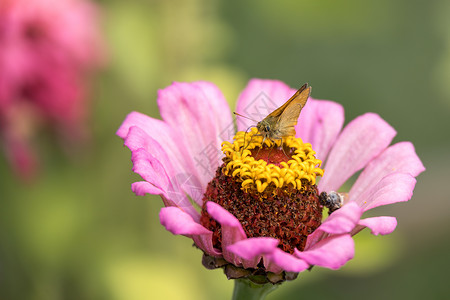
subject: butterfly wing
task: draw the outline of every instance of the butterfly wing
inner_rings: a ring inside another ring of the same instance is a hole
[[[300,90],[296,92],[292,98],[287,102],[288,104],[283,111],[280,116],[277,123],[276,128],[279,133],[281,137],[290,136],[295,136],[295,125],[297,125],[299,116],[301,111],[305,105],[310,94],[311,87],[306,87],[306,83]]]
[[[281,106],[268,115],[267,117],[279,118],[286,108],[307,89],[310,90],[310,86],[309,88],[307,83],[306,83],[288,100]],[[309,95],[309,91],[308,92],[308,97]]]

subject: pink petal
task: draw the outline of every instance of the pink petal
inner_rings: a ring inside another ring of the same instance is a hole
[[[247,238],[227,247],[227,249],[245,260],[253,262],[253,266],[249,265],[249,267],[255,268],[263,256],[264,263],[266,270],[275,273],[279,273],[284,270],[290,272],[300,272],[308,268],[309,266],[306,262],[293,256],[283,251],[276,246],[280,243],[277,239],[266,237],[260,237],[256,238]]]
[[[237,242],[227,247],[227,251],[231,252],[242,259],[242,263],[245,268],[256,268],[261,260],[263,254],[271,253],[276,249],[279,242],[277,239],[262,237],[254,238],[244,239]]]
[[[409,174],[401,173],[395,173],[385,177],[370,190],[365,192],[356,202],[366,211],[375,207],[400,202],[408,201],[412,196],[416,181],[414,177]]]
[[[264,260],[265,268],[269,271],[274,273],[278,273],[282,271],[293,272],[301,272],[309,268],[309,264],[302,259],[300,259],[290,254],[285,252],[278,248],[276,248],[273,252],[265,256],[264,255]]]
[[[351,231],[358,222],[362,214],[362,210],[355,202],[350,202],[331,214],[317,229],[331,234],[338,234],[347,233]]]
[[[165,204],[171,206],[176,206],[183,209],[191,215],[196,220],[198,220],[200,216],[190,202],[184,191],[177,180],[169,177],[163,165],[159,160],[142,148],[132,151],[133,171],[141,176],[146,181],[155,187],[153,188],[148,185],[144,185],[141,183],[132,187],[137,193],[137,195],[142,195],[142,192],[146,191],[152,193],[156,193],[165,197]],[[159,159],[164,160],[164,153],[159,153]],[[166,159],[165,163],[167,167],[170,167],[170,163]]]
[[[222,141],[220,136],[223,135],[225,130],[233,130],[233,124],[230,111],[224,98],[218,89],[210,83],[204,82],[197,82],[193,83],[174,83],[170,86],[158,92],[158,103],[161,115],[167,124],[173,129],[175,133],[176,142],[187,146],[182,149],[183,159],[191,161],[194,166],[194,169],[189,169],[199,180],[204,189],[214,175],[217,168],[221,162],[222,154],[220,145]]]
[[[160,214],[159,213],[161,223],[167,230],[176,235],[190,235],[211,234],[212,232],[207,229],[203,226],[193,220],[191,216],[180,209],[176,207],[165,207],[161,209]]]
[[[239,241],[243,239],[246,238],[245,232],[244,231],[239,221],[236,217],[226,210],[223,207],[216,203],[209,201],[206,205],[207,210],[210,215],[216,220],[224,226],[237,228],[238,230],[235,235]]]
[[[331,151],[326,163],[324,176],[319,183],[319,191],[337,191],[342,184],[351,176],[356,172],[362,168],[388,146],[397,132],[386,122],[376,114],[368,113],[357,118],[349,123],[338,138]]]
[[[246,117],[253,119],[255,121],[251,121],[241,117],[237,116],[237,125],[239,131],[245,131],[249,126],[254,125],[284,103],[294,94],[296,90],[292,89],[283,82],[275,80],[252,79],[240,95],[237,102],[236,112]]]
[[[194,175],[187,171],[194,168],[180,162],[182,159],[181,155],[175,145],[166,141],[171,139],[172,134],[169,128],[162,122],[137,113],[132,113],[127,118],[121,127],[118,131],[119,137],[126,133],[124,138],[125,144],[132,152],[132,156],[136,157],[136,153],[140,151],[145,151],[158,162],[167,175],[166,176],[171,183],[170,190],[178,194],[183,191],[187,193],[197,204],[202,205],[203,189],[202,185]],[[157,177],[143,178],[151,183],[156,185],[160,188],[167,192],[170,186],[162,187],[153,182],[159,179],[158,172],[150,174]],[[160,132],[165,132],[168,136],[162,137],[157,134],[152,135],[161,139],[158,141],[147,133],[153,131]],[[142,173],[146,171],[142,168],[135,168],[135,170],[139,169]],[[130,127],[126,127],[133,124],[138,124]],[[144,159],[145,163],[149,159]]]
[[[165,207],[161,209],[159,216],[161,224],[170,232],[176,235],[183,235],[194,239],[195,242],[202,250],[211,255],[217,256],[221,253],[214,249],[212,243],[212,232],[193,220],[191,216],[180,209],[175,207]]]
[[[146,181],[152,184],[158,188],[164,191],[168,191],[170,183],[170,179],[164,167],[159,160],[145,150],[143,149],[138,149],[132,153],[133,171],[138,174]]]
[[[178,172],[173,166],[172,159],[176,164],[176,160],[170,157],[167,152],[160,144],[160,143],[147,134],[144,130],[136,126],[134,126],[129,129],[127,136],[124,139],[124,145],[128,147],[132,152],[132,156],[139,152],[144,152],[151,156],[156,158],[161,164],[168,176],[170,178],[174,177]]]
[[[228,250],[229,246],[247,238],[245,233],[238,219],[226,210],[219,205],[213,202],[207,202],[206,207],[209,214],[222,225],[222,247],[223,257],[228,261],[232,263],[237,266],[239,266],[247,262]],[[252,264],[254,262],[248,262],[248,263]]]
[[[296,249],[294,254],[298,257],[306,261],[308,264],[320,266],[333,269],[337,269],[341,267],[349,260],[353,258],[354,254],[354,242],[349,234],[344,234],[340,235],[334,235],[322,240],[311,248],[305,251],[301,252]]]
[[[397,225],[397,221],[395,217],[388,217],[385,216],[381,217],[376,217],[363,219],[359,222],[357,227],[352,231],[352,236],[359,232],[366,227],[370,229],[372,234],[377,235],[381,234],[382,235],[386,235],[392,233],[395,229]]]
[[[191,83],[198,87],[205,95],[206,99],[210,99],[211,103],[211,108],[213,111],[213,115],[217,117],[212,120],[216,122],[216,128],[219,129],[219,135],[220,143],[223,141],[231,141],[235,134],[234,124],[228,103],[224,97],[222,93],[214,84],[208,82],[202,81]],[[216,101],[211,101],[212,98]]]
[[[354,202],[349,202],[341,208],[332,213],[313,233],[308,236],[306,246],[305,244],[305,249],[309,249],[317,243],[322,239],[329,235],[325,233],[334,234],[340,234],[347,233],[351,232],[358,223],[363,212],[363,210]]]
[[[259,237],[257,238],[248,238],[237,242],[227,247],[227,250],[247,260],[251,260],[262,255],[270,253],[277,249],[279,242],[277,239],[268,237]]]
[[[303,109],[296,128],[296,136],[302,138],[303,142],[310,143],[313,149],[316,153],[316,157],[324,161],[327,156],[330,149],[342,128],[344,121],[344,108],[339,104],[331,101],[319,100],[310,98]]]
[[[384,177],[395,172],[408,173],[414,177],[415,177],[426,169],[416,154],[412,143],[408,142],[400,142],[388,148],[384,151],[376,158],[369,163],[358,178],[349,193],[349,199],[357,201],[360,196],[366,191],[371,189]]]
[[[140,128],[146,132],[150,136],[159,141],[166,140],[167,138],[167,134],[170,134],[170,128],[163,121],[155,119],[141,113],[137,112],[130,112],[127,116],[117,131],[116,134],[123,139],[127,137],[129,129],[135,126]],[[166,142],[171,143],[171,148],[177,148],[175,142],[169,140]]]
[[[142,148],[146,149],[149,152],[159,148],[166,152],[166,156],[174,169],[174,173],[170,172],[172,175],[185,172],[193,168],[193,164],[188,164],[180,150],[185,148],[183,142],[177,139],[172,129],[167,124],[160,120],[154,119],[138,112],[131,112],[126,118],[116,133],[120,137],[125,140],[127,140],[126,145],[132,151]],[[134,127],[134,131],[130,129]],[[141,130],[136,130],[137,127]]]
[[[143,196],[147,194],[159,195],[164,193],[165,192],[161,189],[146,181],[141,181],[133,183],[131,187],[133,192],[138,196]]]

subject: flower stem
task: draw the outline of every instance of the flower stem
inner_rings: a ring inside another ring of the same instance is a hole
[[[235,283],[232,300],[263,300],[269,293],[277,288],[279,284],[273,284],[269,283],[265,284],[258,284],[254,283],[247,279],[235,279]]]

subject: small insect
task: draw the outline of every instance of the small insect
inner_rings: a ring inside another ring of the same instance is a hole
[[[297,124],[300,113],[306,102],[310,94],[311,88],[305,83],[295,94],[280,107],[275,110],[257,124],[257,129],[264,139],[268,139],[272,141],[281,139],[288,136],[295,136],[296,133],[294,128]]]
[[[328,192],[330,193],[324,192],[323,192],[319,195],[319,199],[320,203],[321,204],[329,209],[329,214],[330,214],[342,207],[344,202],[345,193],[339,193],[332,191]]]
[[[310,94],[311,88],[305,83],[295,94],[280,107],[273,111],[256,125],[260,136],[263,136],[263,142],[267,139],[273,142],[276,140],[282,140],[282,137],[295,136],[295,125],[297,125],[298,119],[301,111],[305,105]],[[234,113],[237,115],[241,116],[240,114]],[[248,118],[244,116],[241,117]]]

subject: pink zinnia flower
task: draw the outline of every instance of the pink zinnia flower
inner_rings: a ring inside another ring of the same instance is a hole
[[[246,155],[264,159],[259,151],[252,151],[250,146],[237,146],[239,140],[253,142],[255,136],[246,138],[238,133],[234,143],[224,143],[226,155],[222,166],[220,146],[224,140],[230,141],[234,133],[233,120],[227,103],[218,88],[209,82],[176,83],[158,92],[158,103],[163,121],[135,112],[129,114],[117,132],[132,153],[133,171],[142,176],[143,180],[132,184],[132,190],[138,195],[153,194],[160,195],[165,204],[160,213],[160,221],[165,228],[174,234],[188,236],[205,254],[203,263],[208,267],[224,267],[228,277],[233,278],[262,274],[272,283],[284,280],[315,265],[336,270],[354,257],[354,244],[352,236],[367,227],[374,235],[391,233],[397,225],[396,219],[389,216],[362,218],[364,212],[379,206],[409,200],[412,195],[417,175],[425,170],[411,143],[402,142],[389,146],[397,131],[376,114],[367,113],[351,121],[343,130],[344,110],[338,103],[310,98],[301,113],[295,135],[304,141],[296,140],[305,150],[306,155],[300,161],[304,162],[311,157],[311,164],[298,174],[310,173],[296,183],[284,184],[279,182],[272,189],[261,187],[262,180],[252,188],[252,180],[245,181],[239,176],[241,162],[235,162],[229,153],[232,146],[239,150],[234,155],[239,158]],[[273,109],[282,105],[295,91],[280,81],[252,79],[238,98],[236,113],[261,119]],[[358,170],[362,171],[344,199],[343,204],[321,223],[322,209],[318,193],[333,194]],[[316,188],[314,176],[321,174],[313,154],[324,162],[324,174]],[[267,158],[284,160],[280,150],[270,150]],[[245,131],[252,122],[238,119],[238,130]],[[260,112],[269,100],[274,102],[268,111]],[[201,207],[203,212],[198,212],[194,205]],[[294,214],[298,210],[301,218]]]
[[[33,152],[29,144],[37,125],[43,122],[54,125],[64,138],[79,137],[83,135],[86,112],[84,76],[100,64],[102,57],[102,48],[96,7],[90,2],[83,0],[2,0],[0,4],[0,138],[13,166],[20,173],[26,177],[32,173],[35,164]]]

